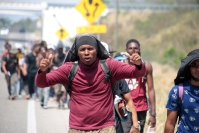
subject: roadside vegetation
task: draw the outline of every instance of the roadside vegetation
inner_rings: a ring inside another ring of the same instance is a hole
[[[178,68],[181,59],[186,56],[189,51],[199,47],[199,35],[198,37],[199,29],[198,25],[199,21],[199,10],[183,10],[178,9],[170,11],[152,11],[148,10],[140,11],[119,11],[118,22],[119,27],[118,30],[118,43],[116,47],[114,43],[115,35],[114,37],[115,15],[114,11],[110,13],[106,17],[102,18],[101,23],[106,24],[108,29],[106,34],[102,34],[100,39],[106,42],[112,46],[118,51],[124,51],[126,42],[131,38],[134,38],[140,41],[141,47],[142,57],[149,61],[154,61],[163,64],[168,64],[175,68]]]
[[[199,10],[184,10],[177,9],[170,11],[152,11],[148,10],[138,11],[119,11],[118,22],[119,27],[118,30],[118,43],[116,47],[114,43],[115,36],[114,35],[115,13],[111,12],[105,17],[101,19],[101,24],[106,24],[108,29],[106,34],[100,35],[100,39],[105,42],[111,45],[116,51],[120,52],[125,50],[125,45],[127,41],[131,38],[135,38],[140,42],[141,46],[141,54],[144,59],[151,62],[153,66],[153,70],[154,82],[156,93],[156,102],[157,110],[156,108],[157,116],[157,125],[156,129],[157,133],[163,133],[166,116],[166,110],[165,106],[167,101],[168,94],[170,90],[174,83],[173,81],[176,75],[180,64],[180,60],[186,56],[188,52],[196,48],[199,48],[199,29],[198,25],[199,21]]]

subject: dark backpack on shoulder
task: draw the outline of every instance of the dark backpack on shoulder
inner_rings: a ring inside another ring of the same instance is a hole
[[[4,73],[4,71],[2,67],[3,62],[3,58],[2,57],[1,64],[1,72]],[[9,58],[8,54],[7,56],[6,54],[6,60],[10,59]]]
[[[65,88],[68,94],[71,95],[71,90],[72,92],[71,87],[72,81],[74,78],[77,72],[79,66],[77,61],[76,61],[72,63],[72,67],[71,67],[68,77],[69,82],[70,80],[70,85],[64,85]],[[100,65],[103,71],[105,76],[104,79],[106,83],[111,77],[111,74],[108,66],[106,62],[106,60],[98,60],[100,61]]]
[[[72,67],[71,67],[68,77],[69,82],[70,80],[70,85],[64,85],[65,88],[67,92],[67,95],[68,93],[70,97],[72,89],[71,87],[72,83],[72,81],[74,78],[77,72],[79,65],[78,66],[78,61],[76,61],[72,63]],[[106,62],[106,60],[98,60],[100,61],[100,65],[103,71],[105,76],[104,77],[105,82],[106,82],[111,78],[111,74],[108,66]],[[67,97],[68,108],[70,108],[70,99]]]

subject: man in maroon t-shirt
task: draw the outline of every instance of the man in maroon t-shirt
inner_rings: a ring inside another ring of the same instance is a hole
[[[68,85],[70,84],[72,89],[71,94],[70,108],[69,127],[69,133],[84,133],[88,132],[93,133],[115,133],[114,121],[113,104],[113,96],[112,92],[111,83],[126,78],[133,78],[140,77],[144,76],[146,71],[145,66],[138,54],[128,55],[131,65],[126,64],[109,58],[109,54],[108,53],[98,39],[92,35],[82,35],[77,37],[66,58],[67,62],[58,68],[56,70],[46,74],[46,70],[49,66],[52,59],[52,55],[46,56],[45,52],[43,52],[43,59],[41,60],[39,70],[36,76],[36,85],[41,88],[59,83],[59,84]],[[105,59],[111,73],[111,80],[105,81],[104,73],[100,65],[100,60]],[[68,76],[73,62],[68,62],[69,61],[78,61],[78,69],[72,83],[69,81]]]
[[[150,116],[148,121],[148,125],[153,128],[155,127],[156,123],[156,110],[155,91],[153,81],[153,72],[152,65],[148,62],[142,59],[145,63],[146,71],[146,75],[142,76],[144,77],[131,78],[126,80],[130,90],[132,91],[130,91],[134,104],[135,104],[138,117],[138,119],[140,122],[141,128],[140,133],[143,133],[144,131],[144,126],[145,124],[148,107],[146,92],[146,85],[147,83],[148,90],[148,94],[150,106]],[[140,55],[141,55],[140,48],[140,44],[137,40],[133,39],[130,39],[126,44],[126,52],[131,55],[136,53]],[[125,131],[125,133],[127,133],[130,131],[131,127],[132,124],[130,120],[127,122],[123,122],[123,127]],[[130,60],[126,60],[127,65],[129,61]]]

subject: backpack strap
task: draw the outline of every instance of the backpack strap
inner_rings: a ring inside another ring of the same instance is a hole
[[[64,85],[65,88],[68,94],[71,95],[71,87],[72,81],[74,78],[78,69],[78,63],[76,60],[74,63],[73,61],[68,77],[69,82],[70,80],[70,84],[68,85]]]
[[[105,75],[105,78],[104,79],[106,83],[110,78],[111,80],[111,75],[110,70],[107,64],[106,60],[98,60],[100,61],[100,65]]]
[[[179,83],[181,84],[178,84],[178,101],[180,105],[182,102],[183,97],[184,93],[184,90],[183,83]]]
[[[78,62],[76,61],[72,63],[72,68],[71,66],[70,72],[68,76],[69,81],[71,82],[74,78],[76,74],[78,67]]]
[[[98,60],[100,61],[100,65],[104,73],[105,77],[104,78],[105,82],[108,82],[109,79],[111,83],[112,93],[115,94],[115,90],[117,86],[118,82],[112,83],[111,77],[111,73],[108,65],[106,61],[107,60]]]
[[[179,92],[178,95],[182,102],[183,95],[184,93],[184,88],[183,83],[180,83],[178,86],[179,91],[177,92]]]
[[[183,83],[179,83],[181,84],[178,84],[177,97],[178,95],[178,108],[179,106],[178,115],[178,119],[177,117],[178,121],[178,125],[180,121],[180,111],[181,113],[180,108],[181,110],[180,106],[181,106],[184,93],[184,88]]]

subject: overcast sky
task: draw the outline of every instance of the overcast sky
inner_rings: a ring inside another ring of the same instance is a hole
[[[46,2],[50,4],[50,3],[53,4],[64,4],[62,3],[67,4],[75,4],[79,2],[81,0],[0,0],[0,2],[34,2],[32,3],[37,2]]]
[[[82,0],[0,0],[0,2],[28,2],[35,3],[39,2],[37,3],[45,2],[49,4],[59,4],[57,5],[62,4],[77,4]],[[26,17],[31,16],[32,19],[37,19],[41,16],[40,13],[30,14],[32,15],[26,15],[25,13],[23,14],[20,13],[20,16],[18,13],[18,16],[15,12],[15,14],[8,14],[8,11],[6,14],[1,12],[0,14],[0,18],[3,17],[10,19],[12,20],[10,21],[16,22],[14,21],[18,21],[23,18],[28,18]]]

